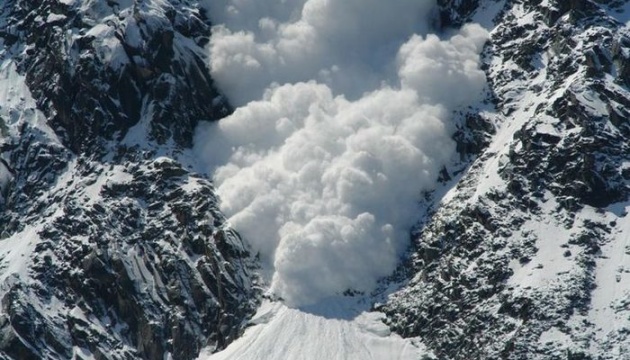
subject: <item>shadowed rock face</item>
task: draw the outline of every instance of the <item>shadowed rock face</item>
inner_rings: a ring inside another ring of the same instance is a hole
[[[393,329],[406,336],[420,336],[441,359],[497,358],[516,359],[615,359],[628,349],[628,322],[601,324],[602,318],[628,319],[621,290],[614,290],[625,278],[623,263],[606,265],[623,246],[625,212],[616,209],[627,202],[630,176],[627,169],[629,128],[627,110],[630,105],[626,67],[630,50],[623,1],[517,1],[440,1],[442,26],[457,25],[484,15],[486,10],[501,4],[483,58],[491,93],[486,103],[462,116],[462,125],[456,136],[463,159],[472,154],[473,159],[450,171],[459,176],[428,197],[430,216],[416,229],[409,261],[401,269],[409,281],[383,308]],[[606,291],[617,291],[619,298],[606,298]],[[617,268],[617,274],[604,275],[607,267]]]
[[[98,359],[162,359],[169,354],[175,359],[194,359],[204,345],[221,349],[240,334],[243,322],[257,307],[258,292],[255,282],[255,262],[238,235],[226,225],[208,178],[192,171],[195,161],[185,158],[198,119],[215,120],[230,112],[230,106],[216,90],[207,71],[204,47],[210,35],[210,23],[195,1],[8,1],[0,4],[0,61],[4,67],[0,81],[12,90],[0,105],[0,157],[13,176],[0,200],[0,356],[17,359],[70,358],[91,355]]]
[[[440,8],[439,17],[442,26],[447,27],[455,27],[460,26],[464,23],[467,22],[470,17],[477,9],[479,5],[479,0],[436,0]]]

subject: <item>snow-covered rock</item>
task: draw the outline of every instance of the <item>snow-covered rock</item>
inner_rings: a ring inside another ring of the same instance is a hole
[[[489,10],[500,5],[483,59],[495,104],[478,110],[476,114],[492,125],[486,135],[489,142],[443,189],[432,194],[431,215],[417,228],[412,255],[404,268],[410,281],[380,309],[388,314],[391,326],[401,334],[420,337],[440,358],[617,359],[625,357],[629,347],[627,311],[623,305],[628,298],[625,250],[627,222],[628,173],[628,80],[625,70],[628,60],[628,5],[618,1],[577,1],[482,1],[463,12],[452,13],[453,6],[443,8],[443,22],[487,19]],[[445,1],[445,5],[462,6],[465,2]],[[463,134],[477,128],[464,127]]]
[[[207,70],[203,47],[210,34],[210,24],[195,1],[31,1],[11,0],[0,3],[0,359],[137,359],[194,359],[202,347],[221,349],[241,333],[243,320],[254,313],[258,300],[254,261],[248,249],[219,212],[213,187],[206,176],[195,173],[195,161],[188,154],[194,128],[200,119],[216,120],[231,109],[213,86]]]

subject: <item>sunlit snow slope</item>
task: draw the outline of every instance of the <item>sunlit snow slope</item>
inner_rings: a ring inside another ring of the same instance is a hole
[[[264,302],[258,312],[250,322],[250,326],[242,337],[234,342],[225,350],[216,354],[202,354],[198,360],[276,360],[280,359],[303,360],[328,359],[361,360],[417,360],[430,354],[416,339],[404,339],[390,332],[389,328],[383,323],[383,314],[369,311],[351,299],[333,299],[305,309],[291,309],[279,302]]]

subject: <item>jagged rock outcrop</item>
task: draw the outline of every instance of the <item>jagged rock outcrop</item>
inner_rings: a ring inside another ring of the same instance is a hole
[[[70,1],[16,1],[5,1],[2,6],[4,26],[0,33],[4,40],[4,47],[11,53],[19,72],[23,74],[40,110],[44,112],[52,128],[61,136],[64,143],[74,151],[81,152],[93,145],[91,149],[103,149],[103,141],[123,138],[131,127],[145,119],[151,138],[162,144],[171,139],[183,146],[191,146],[193,130],[200,119],[212,120],[226,115],[230,110],[229,105],[216,91],[205,65],[203,48],[210,35],[210,25],[204,10],[194,1],[94,1],[90,2]]]

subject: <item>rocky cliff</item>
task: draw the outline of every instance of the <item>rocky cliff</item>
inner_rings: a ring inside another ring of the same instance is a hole
[[[247,247],[218,211],[213,188],[207,177],[194,172],[195,163],[188,154],[196,121],[219,119],[231,110],[216,89],[207,71],[204,46],[210,35],[210,23],[195,1],[80,1],[58,0],[32,1],[10,0],[0,4],[0,142],[2,165],[0,169],[0,248],[0,357],[22,359],[94,358],[99,359],[193,359],[204,345],[220,349],[241,333],[243,321],[257,307],[255,264]]]
[[[483,55],[490,89],[488,101],[462,114],[460,138],[476,146],[459,147],[464,158],[473,157],[452,170],[442,189],[429,195],[431,215],[416,229],[412,253],[403,270],[410,281],[383,306],[394,329],[408,336],[420,336],[443,359],[501,358],[520,359],[621,359],[628,352],[627,298],[629,294],[627,250],[628,224],[626,213],[628,189],[628,113],[630,94],[628,90],[628,5],[622,1],[443,1],[442,25],[491,19],[491,38]]]

